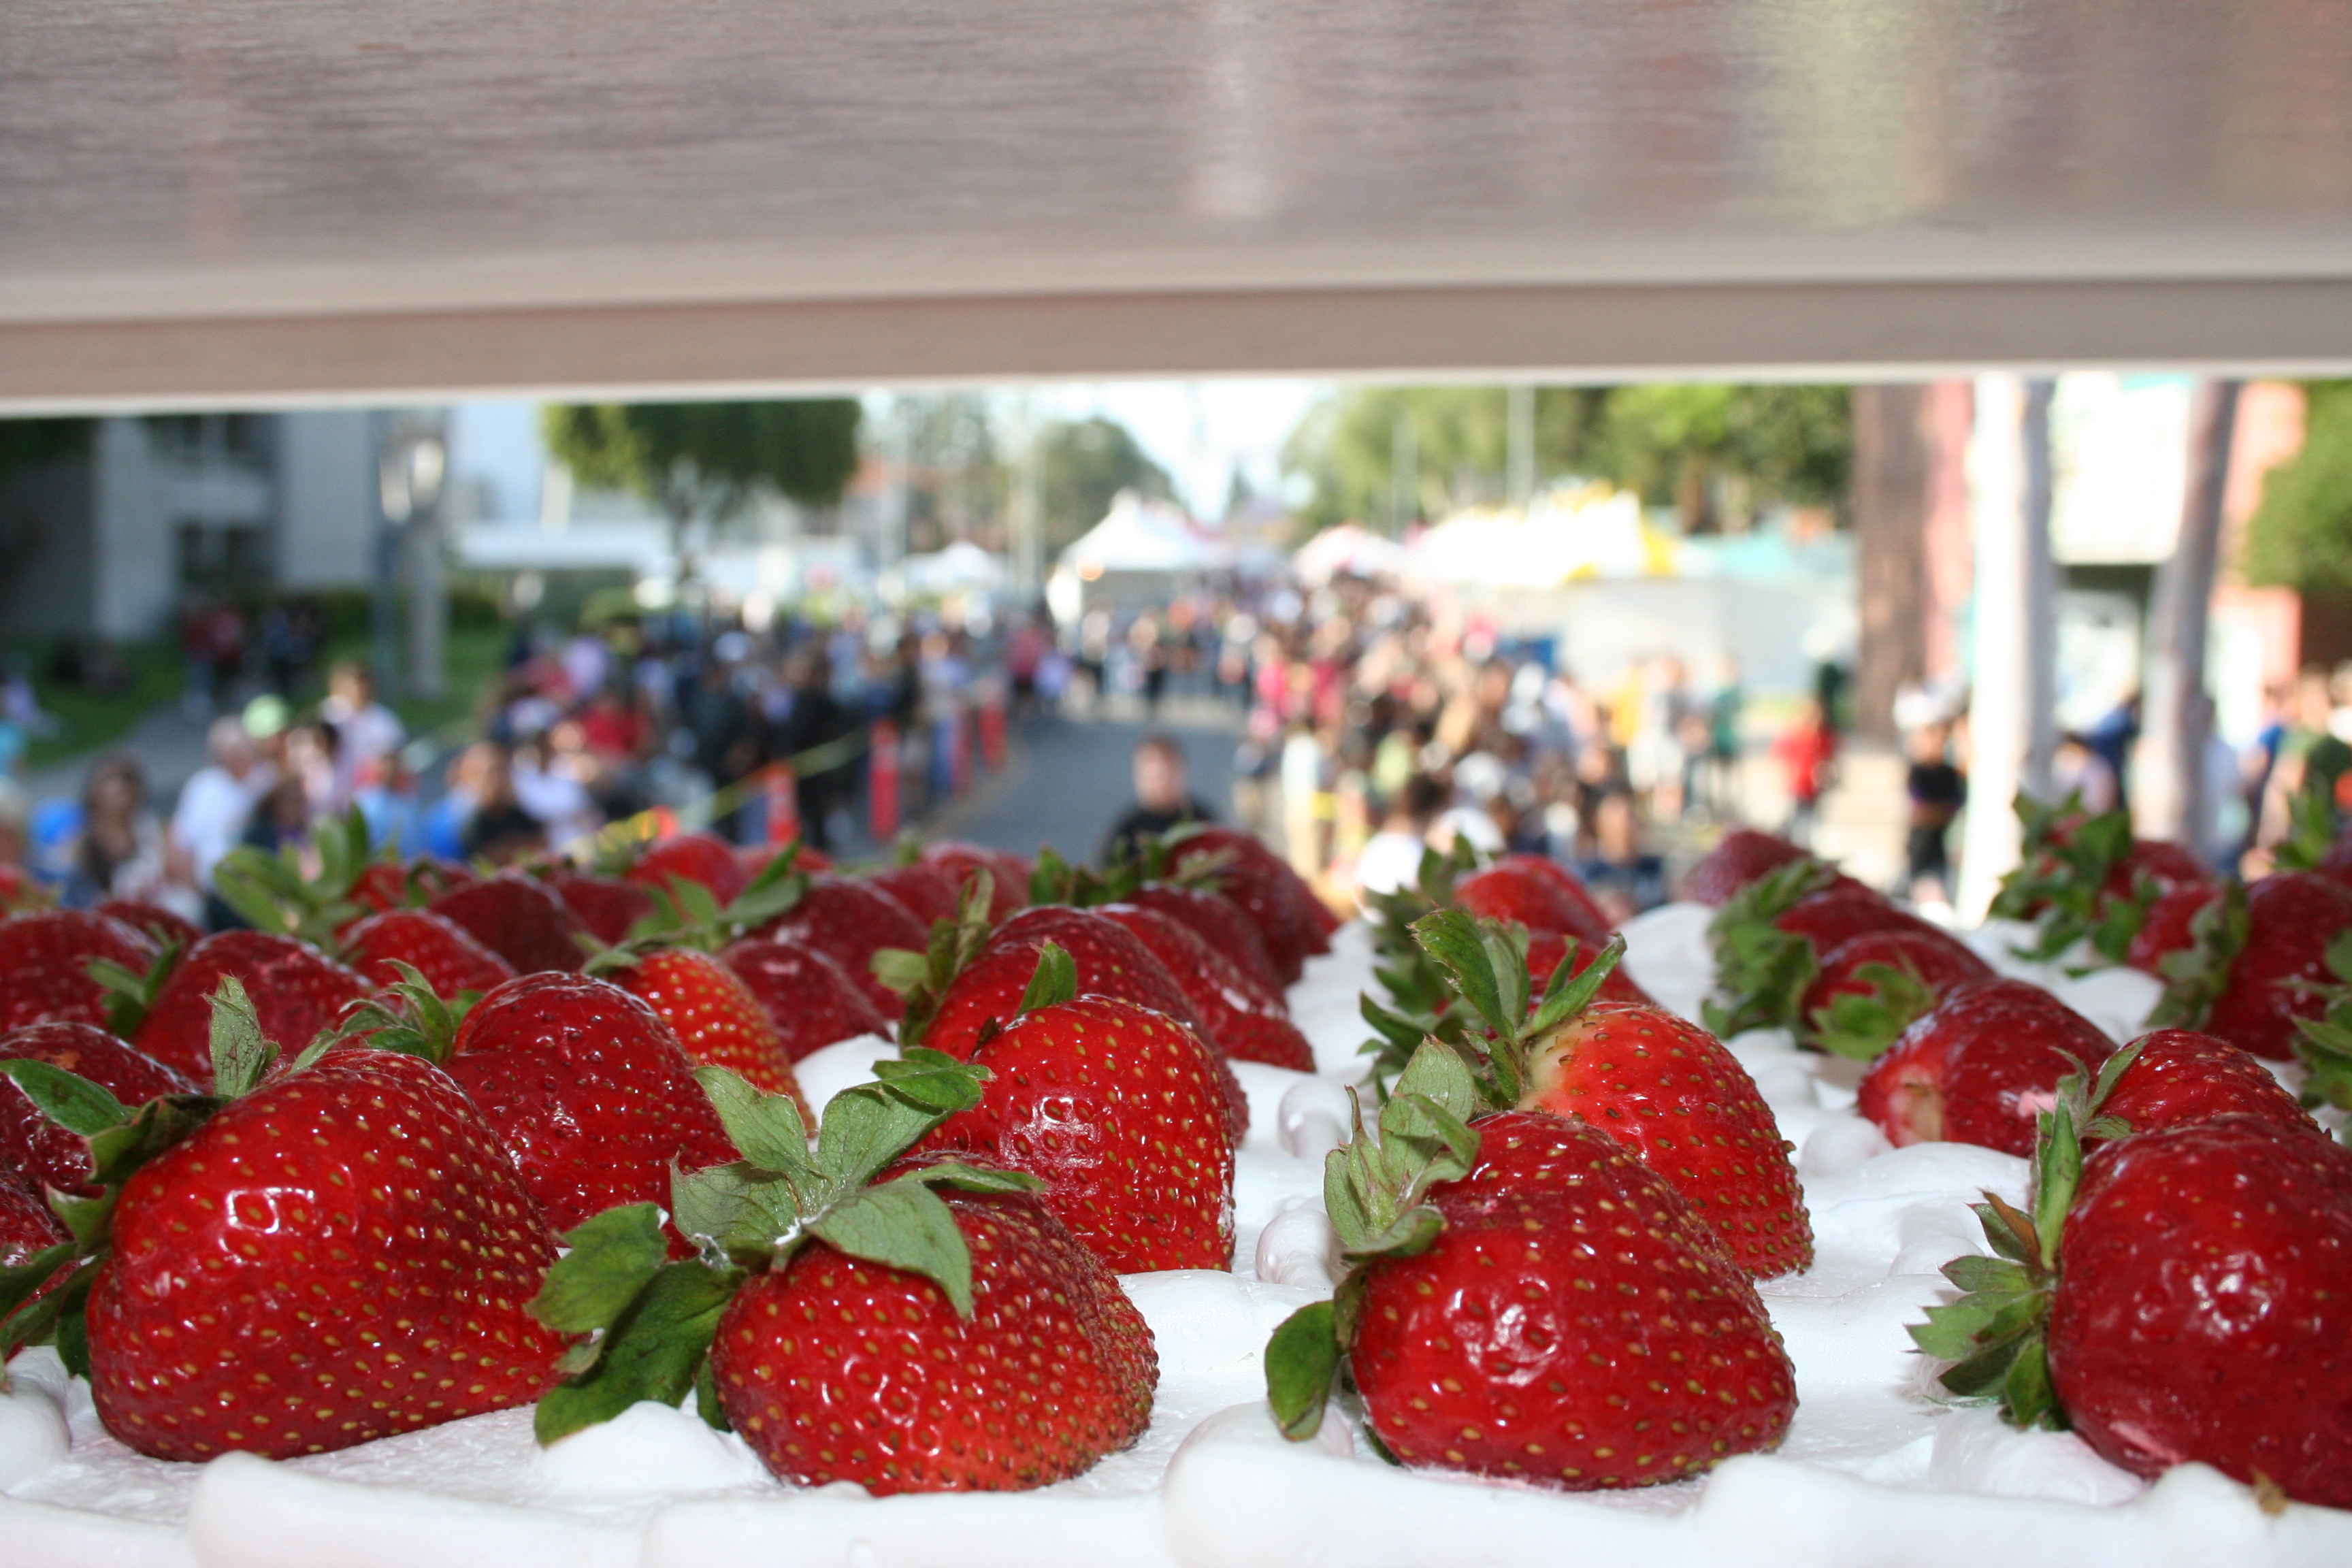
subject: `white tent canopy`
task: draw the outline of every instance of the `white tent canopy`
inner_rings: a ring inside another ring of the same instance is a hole
[[[1120,491],[1104,519],[1063,552],[1059,564],[1088,581],[1112,572],[1197,573],[1229,569],[1236,559],[1232,546],[1169,502],[1149,500],[1131,490]]]

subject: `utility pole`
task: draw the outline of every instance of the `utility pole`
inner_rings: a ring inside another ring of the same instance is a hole
[[[1409,410],[1400,409],[1392,426],[1391,460],[1391,535],[1399,539],[1418,515],[1417,435]]]
[[[2206,660],[2211,594],[2217,571],[2225,496],[2242,383],[2207,378],[2198,385],[2190,408],[2181,516],[2173,552],[2158,568],[2154,585],[2145,708],[2145,749],[2134,795],[2136,826],[2142,836],[2179,840],[2202,850],[2199,838],[2210,805],[2203,797],[2203,759],[2212,728],[2212,710],[2207,689]]]
[[[1515,384],[1507,388],[1507,500],[1511,505],[1523,509],[1530,507],[1535,485],[1535,389],[1531,384]]]

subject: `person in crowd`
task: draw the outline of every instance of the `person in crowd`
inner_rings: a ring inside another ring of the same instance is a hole
[[[781,710],[769,724],[763,745],[763,761],[793,766],[794,802],[803,840],[814,849],[830,853],[836,842],[831,819],[837,805],[843,803],[855,784],[854,759],[827,755],[857,731],[856,718],[834,697],[824,649],[820,643],[795,652],[785,660]]]
[[[2129,784],[2130,754],[2141,733],[2142,695],[2136,689],[2127,693],[2116,706],[2079,736],[2080,742],[2098,760],[2113,781],[2113,806],[2129,810]]]
[[[686,706],[685,717],[691,733],[693,760],[714,791],[730,790],[751,772],[758,761],[759,748],[755,715],[736,683],[733,667],[715,656],[703,660]],[[740,830],[736,813],[726,818],[727,828]]]
[[[1636,797],[1627,789],[1612,788],[1601,793],[1591,812],[1591,851],[1574,868],[1605,910],[1619,922],[1664,902],[1667,896],[1664,858],[1648,848]]]
[[[2258,868],[2267,870],[2269,853],[2293,831],[2293,803],[2305,792],[2331,803],[2339,823],[2347,806],[2346,778],[2352,773],[2352,746],[2335,732],[2336,706],[2327,671],[2315,666],[2301,670],[2294,684],[2288,725],[2281,741],[2263,800],[2257,838]]]
[[[478,798],[461,833],[462,858],[479,859],[502,867],[548,847],[546,826],[525,807],[515,788],[512,756],[507,748],[491,742],[480,753],[475,784]]]
[[[1780,765],[1790,806],[1783,835],[1801,846],[1810,846],[1822,796],[1829,786],[1836,752],[1836,733],[1832,728],[1824,704],[1817,696],[1803,702],[1797,717],[1772,743],[1775,759]]]
[[[1189,764],[1181,742],[1172,734],[1155,731],[1137,742],[1132,759],[1134,802],[1108,831],[1102,852],[1104,865],[1114,864],[1139,851],[1142,844],[1182,824],[1216,821],[1215,813],[1189,792]]]
[[[2084,810],[2097,815],[2116,809],[2121,803],[2121,780],[2102,753],[2083,733],[2069,731],[2056,739],[2051,764],[2052,786],[2054,796],[2062,800],[2078,797]]]
[[[1366,843],[1356,862],[1356,881],[1360,895],[1382,894],[1413,883],[1433,827],[1444,806],[1447,794],[1440,782],[1427,773],[1412,773],[1397,792],[1379,828]]]
[[[184,784],[170,823],[170,842],[187,859],[195,887],[209,894],[215,866],[238,841],[258,802],[278,782],[278,774],[239,717],[225,716],[214,721],[205,734],[209,762]]]
[[[404,725],[391,709],[377,699],[372,677],[364,665],[345,659],[335,664],[328,674],[328,694],[318,709],[320,721],[332,727],[336,736],[333,799],[337,804],[349,802],[360,773],[393,755],[407,740]]]
[[[201,910],[187,858],[173,853],[162,825],[149,806],[144,770],[135,757],[116,752],[93,763],[85,781],[80,825],[71,855],[72,870],[61,900],[70,907],[88,907],[109,899],[140,900],[192,918]]]
[[[1743,751],[1740,727],[1745,703],[1741,668],[1737,659],[1727,655],[1718,662],[1716,689],[1708,701],[1706,714],[1707,764],[1704,794],[1707,809],[1717,819],[1737,816],[1740,806],[1741,764]]]
[[[299,775],[282,773],[257,803],[239,837],[239,844],[271,854],[310,843],[313,821],[310,800]],[[215,926],[242,925],[241,918],[223,915],[227,907],[218,901],[216,892],[206,910]]]
[[[1950,758],[1951,729],[1948,721],[1920,725],[1910,737],[1906,785],[1907,807],[1906,893],[1916,904],[1951,904],[1951,872],[1948,851],[1948,832],[1966,801],[1966,780]]]

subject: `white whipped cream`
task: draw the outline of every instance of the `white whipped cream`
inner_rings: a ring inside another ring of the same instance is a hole
[[[1033,1492],[869,1498],[854,1486],[796,1489],[769,1477],[740,1442],[686,1413],[646,1405],[541,1451],[526,1410],[499,1413],[313,1458],[276,1463],[236,1454],[200,1467],[133,1456],[99,1427],[87,1394],[44,1349],[19,1355],[0,1407],[0,1568],[111,1563],[157,1568],[702,1568],[725,1560],[830,1568],[1257,1568],[1551,1563],[1668,1568],[2163,1564],[2338,1565],[2352,1561],[2352,1513],[2304,1507],[2265,1516],[2246,1489],[2200,1465],[2179,1468],[2151,1487],[2102,1461],[2071,1434],[2014,1432],[1987,1411],[1943,1405],[1903,1328],[1950,1290],[1935,1270],[1982,1241],[1968,1205],[1984,1188],[2021,1198],[2024,1162],[1954,1143],[1895,1149],[1852,1110],[1855,1065],[1798,1051],[1783,1033],[1759,1030],[1731,1042],[1793,1142],[1816,1236],[1815,1265],[1761,1291],[1796,1364],[1801,1409],[1779,1452],[1737,1458],[1692,1481],[1614,1494],[1567,1495],[1391,1468],[1360,1448],[1343,1405],[1310,1444],[1284,1442],[1265,1412],[1260,1353],[1275,1324],[1332,1289],[1333,1238],[1320,1205],[1320,1159],[1347,1125],[1346,1085],[1362,1075],[1356,995],[1371,979],[1368,933],[1351,925],[1293,992],[1294,1016],[1315,1047],[1318,1076],[1244,1064],[1253,1126],[1238,1161],[1235,1267],[1126,1277],[1121,1282],[1154,1330],[1161,1368],[1153,1421],[1142,1441],[1079,1478]],[[1667,906],[1628,927],[1629,969],[1664,1004],[1689,1016],[1712,983],[1702,907]],[[864,1079],[889,1045],[868,1037],[814,1053],[799,1068],[813,1104]],[[2123,992],[2101,1026],[2121,1026],[2137,994]]]

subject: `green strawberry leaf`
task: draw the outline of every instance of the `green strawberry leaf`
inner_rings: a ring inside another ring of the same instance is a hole
[[[1268,1400],[1283,1435],[1295,1442],[1311,1438],[1318,1431],[1346,1350],[1336,1331],[1334,1302],[1319,1301],[1300,1309],[1277,1327],[1268,1341],[1264,1355]]]
[[[604,1336],[603,1352],[593,1366],[567,1379],[541,1397],[535,1411],[534,1434],[542,1445],[614,1416],[643,1399],[676,1407],[695,1385],[723,1310],[746,1277],[740,1269],[710,1268],[698,1261],[664,1264],[617,1317]]]
[[[2226,886],[2223,896],[2199,909],[2189,925],[2190,945],[2165,955],[2158,964],[2168,988],[2146,1021],[2146,1028],[2171,1027],[2201,1028],[2217,1001],[2229,985],[2231,968],[2247,938],[2249,926],[2243,885],[2233,881]]]
[[[777,1233],[770,1230],[760,1236],[746,1235],[745,1223],[751,1212],[748,1194],[756,1178],[750,1164],[733,1163],[689,1173],[673,1170],[670,1193],[672,1221],[678,1233],[708,1256],[716,1252],[730,1256],[758,1251],[761,1242],[772,1243]]]
[[[1411,1257],[1425,1251],[1437,1241],[1444,1227],[1444,1216],[1434,1208],[1425,1205],[1406,1209],[1387,1226],[1363,1240],[1360,1246],[1345,1247],[1344,1256],[1353,1263],[1384,1256]]]
[[[704,1065],[693,1072],[738,1151],[752,1166],[782,1173],[802,1173],[810,1170],[807,1132],[797,1106],[790,1095],[771,1095],[761,1092],[730,1069]]]
[[[1457,991],[1497,1035],[1508,1037],[1517,1032],[1525,1017],[1526,974],[1523,942],[1517,959],[1509,958],[1507,942],[1500,943],[1504,952],[1500,961],[1475,918],[1459,909],[1434,910],[1412,922],[1412,931],[1424,951],[1450,975]],[[1515,970],[1518,978],[1518,1008],[1512,1009],[1506,1000],[1505,973]]]
[[[981,1084],[992,1076],[989,1069],[978,1064],[960,1061],[942,1052],[918,1047],[906,1049],[898,1059],[881,1058],[871,1065],[877,1078],[891,1095],[923,1109],[945,1114],[970,1109],[982,1102]]]
[[[106,1028],[125,1040],[135,1034],[150,1012],[182,954],[182,942],[176,938],[163,942],[155,959],[143,973],[136,973],[111,960],[99,958],[89,961],[85,971],[100,987],[106,1011]]]
[[[89,1136],[94,1180],[104,1184],[118,1185],[151,1160],[185,1139],[225,1102],[214,1097],[198,1095],[161,1096],[137,1108],[126,1121]]]
[[[37,1251],[20,1264],[0,1267],[0,1321],[4,1321],[16,1311],[58,1270],[73,1263],[80,1253],[74,1242],[62,1242]],[[0,1353],[0,1363],[5,1363],[5,1353]]]
[[[16,1058],[0,1062],[0,1076],[8,1077],[45,1117],[69,1131],[86,1138],[129,1121],[131,1113],[107,1089],[68,1070],[35,1058]]]
[[[1479,1145],[1478,1135],[1445,1108],[1424,1095],[1398,1093],[1381,1111],[1381,1157],[1388,1182],[1402,1205],[1416,1205],[1431,1184],[1465,1176],[1474,1167]]]
[[[642,1203],[608,1209],[573,1228],[562,1238],[568,1250],[547,1271],[541,1289],[526,1308],[542,1323],[561,1334],[588,1334],[609,1329],[646,1287],[667,1259],[667,1245],[661,1229],[661,1214],[656,1205]],[[573,1370],[584,1371],[593,1359]]]
[[[1036,1009],[1069,1002],[1077,995],[1077,979],[1074,959],[1066,951],[1049,940],[1041,945],[1038,953],[1038,963],[1022,999],[1019,1010],[1024,1014]]]
[[[1578,945],[1572,939],[1548,984],[1545,998],[1526,1027],[1528,1035],[1540,1035],[1581,1014],[1622,961],[1625,951],[1623,937],[1614,934],[1581,973],[1570,973]]]
[[[1828,1053],[1868,1062],[1885,1052],[1911,1024],[1934,1007],[1936,994],[1907,963],[1900,964],[1869,963],[1855,971],[1855,977],[1872,987],[1867,994],[1843,993],[1811,1013],[1811,1027],[1801,1034],[1802,1040]]]
[[[903,996],[923,983],[928,967],[925,954],[905,949],[885,948],[875,951],[869,960],[869,969],[885,986]]]
[[[826,1179],[845,1186],[860,1186],[912,1144],[941,1119],[942,1112],[891,1092],[896,1085],[879,1083],[858,1086],[835,1096],[826,1108],[820,1126],[814,1166]]]
[[[720,1432],[729,1432],[732,1429],[720,1404],[710,1359],[706,1355],[698,1370],[695,1380],[697,1413],[709,1427]]]
[[[2028,1429],[2038,1427],[2064,1431],[2069,1424],[2058,1402],[2048,1367],[2045,1337],[2038,1331],[2023,1338],[2017,1346],[2002,1383],[2000,1398],[2005,1415],[2012,1425]]]
[[[278,1048],[265,1038],[254,1006],[243,985],[234,975],[225,976],[211,1000],[209,1032],[215,1097],[232,1101],[245,1097],[259,1086],[278,1056]]]
[[[1468,1063],[1455,1049],[1440,1041],[1425,1037],[1419,1042],[1391,1091],[1393,1097],[1418,1097],[1449,1113],[1454,1118],[1465,1122],[1495,1108],[1488,1103]],[[1389,1117],[1383,1112],[1381,1122],[1386,1130]]]
[[[808,1224],[811,1232],[843,1252],[928,1278],[940,1287],[961,1319],[972,1312],[971,1268],[969,1248],[947,1204],[920,1182],[901,1179],[859,1191],[838,1202]]]
[[[1042,1179],[1026,1172],[974,1166],[955,1161],[946,1161],[915,1169],[900,1179],[931,1186],[946,1185],[974,1193],[1041,1192],[1045,1185]]]

